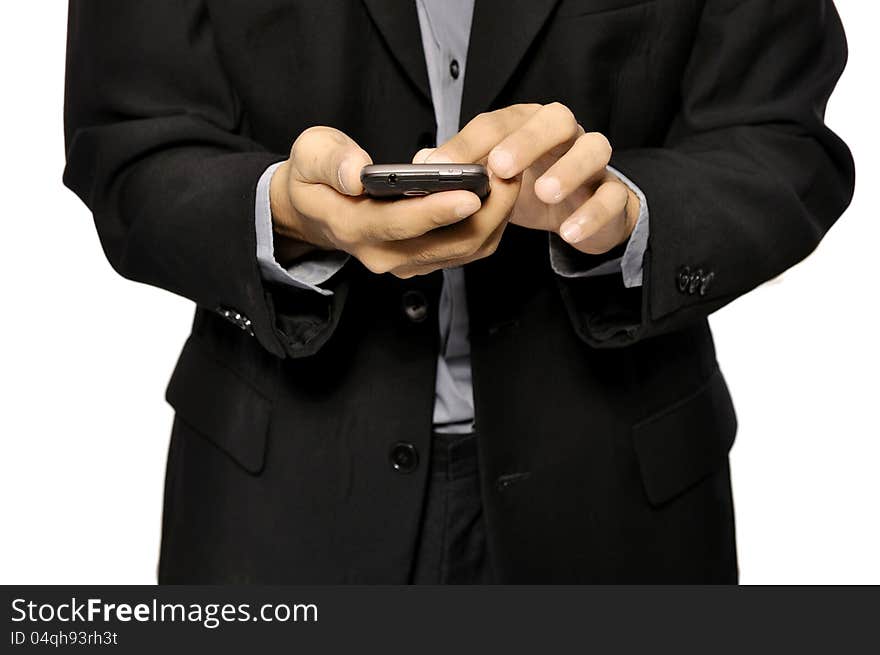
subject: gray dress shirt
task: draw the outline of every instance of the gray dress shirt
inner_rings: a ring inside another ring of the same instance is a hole
[[[416,0],[420,29],[437,127],[437,143],[442,144],[458,132],[474,0]],[[457,267],[445,269],[438,311],[441,349],[439,354],[435,386],[434,429],[440,432],[469,432],[473,430],[474,414],[464,270]],[[286,270],[275,261],[269,191],[269,182],[278,164],[268,168],[258,181],[256,207],[257,258],[263,277],[268,280],[303,288],[326,295],[333,292],[320,286],[344,266],[350,255],[337,251],[312,253]],[[594,275],[621,274],[626,287],[640,286],[642,282],[642,262],[648,239],[649,217],[646,198],[634,183],[609,167],[626,184],[637,194],[641,203],[640,215],[622,257],[584,270],[582,255],[555,234],[549,234],[550,263],[555,273],[565,277],[584,277]]]

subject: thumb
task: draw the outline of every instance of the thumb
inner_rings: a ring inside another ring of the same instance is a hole
[[[370,156],[352,139],[341,131],[328,127],[320,126],[307,129],[294,142],[291,153],[292,172],[301,182],[326,185],[345,195],[360,195],[363,191],[360,175],[362,167],[372,163]]]
[[[435,148],[423,148],[417,152],[413,158],[412,163],[415,164],[421,164],[426,163],[427,158],[437,149]]]

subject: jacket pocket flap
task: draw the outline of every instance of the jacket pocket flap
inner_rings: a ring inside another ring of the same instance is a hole
[[[661,505],[721,468],[734,441],[737,427],[737,422],[726,384],[720,370],[716,369],[709,379],[695,392],[635,425],[632,436],[646,493],[652,505]]]
[[[166,391],[166,398],[181,420],[220,449],[247,471],[257,473],[263,469],[266,441],[272,406],[271,401],[232,370],[213,356],[192,335],[185,345]]]

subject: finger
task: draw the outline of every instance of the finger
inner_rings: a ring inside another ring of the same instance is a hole
[[[456,135],[436,149],[427,159],[425,163],[470,163],[479,161],[486,157],[492,148],[520,126],[542,106],[535,104],[515,105],[491,112],[480,114],[472,120]]]
[[[318,126],[306,129],[295,141],[291,150],[292,173],[301,182],[326,185],[343,194],[357,196],[364,192],[359,176],[362,167],[372,163],[371,158],[357,143],[341,131],[326,126]]]
[[[584,134],[576,139],[572,147],[543,174],[535,181],[534,192],[543,203],[554,204],[562,201],[582,185],[595,181],[605,174],[612,152],[610,144],[602,134],[594,132]]]
[[[607,227],[603,234],[604,239],[620,237],[611,247],[623,241],[627,227],[626,210],[628,195],[625,185],[616,181],[610,181],[601,185],[594,194],[577,209],[560,227],[559,234],[565,241],[582,249],[581,244],[589,240]],[[596,244],[587,244],[592,249]],[[594,250],[583,250],[588,253]]]
[[[490,192],[479,211],[467,219],[443,229],[427,233],[417,238],[387,244],[397,263],[394,268],[409,266],[416,268],[435,267],[448,267],[452,262],[460,260],[469,260],[479,254],[481,250],[492,238],[499,226],[506,223],[519,192],[520,182],[519,177],[512,180],[502,180],[493,176]]]
[[[375,241],[385,241],[396,242],[418,238],[438,228],[448,229],[478,212],[482,204],[480,198],[473,192],[462,190],[452,190],[389,202],[371,200],[365,230],[367,239]]]
[[[301,213],[322,218],[332,232],[326,236],[338,247],[347,251],[366,242],[399,241],[419,237],[432,230],[454,224],[476,213],[481,208],[481,201],[476,194],[463,190],[445,191],[424,196],[390,201],[369,199],[365,197],[351,198],[340,195],[328,186],[316,184],[312,185],[301,185],[294,189],[292,198]]]
[[[625,241],[629,233],[625,232],[624,227],[624,222],[619,220],[613,220],[605,225],[592,235],[585,239],[575,246],[577,249],[587,254],[599,255],[606,253],[612,249]]]
[[[477,260],[491,256],[496,250],[509,221],[501,222],[489,236],[487,240],[472,255],[462,258],[437,261],[431,264],[423,266],[411,265],[403,265],[388,272],[402,279],[407,279],[419,275],[426,275],[442,269],[463,266]]]
[[[423,148],[417,152],[413,158],[412,163],[415,164],[419,164],[426,163],[427,158],[434,152],[435,148]]]
[[[552,103],[544,106],[530,117],[523,125],[506,137],[489,152],[488,161],[489,167],[500,177],[507,178],[517,175],[530,166],[541,157],[562,145],[572,142],[578,136],[578,124],[571,110],[560,103]]]

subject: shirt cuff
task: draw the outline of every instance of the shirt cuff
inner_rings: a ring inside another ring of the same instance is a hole
[[[649,232],[649,212],[647,200],[640,188],[624,175],[612,167],[607,165],[606,169],[620,179],[640,200],[640,209],[636,224],[622,255],[594,266],[583,268],[581,253],[565,242],[554,232],[549,233],[550,264],[555,273],[565,278],[579,278],[618,273],[622,274],[624,286],[628,288],[640,287],[643,282],[643,259],[647,248]]]
[[[282,162],[268,166],[258,181],[256,192],[255,213],[256,255],[261,274],[264,280],[314,291],[325,296],[333,295],[333,291],[319,286],[327,281],[344,266],[350,255],[341,251],[314,251],[286,269],[279,264],[274,255],[274,236],[272,225],[270,197],[269,193],[272,176]]]

